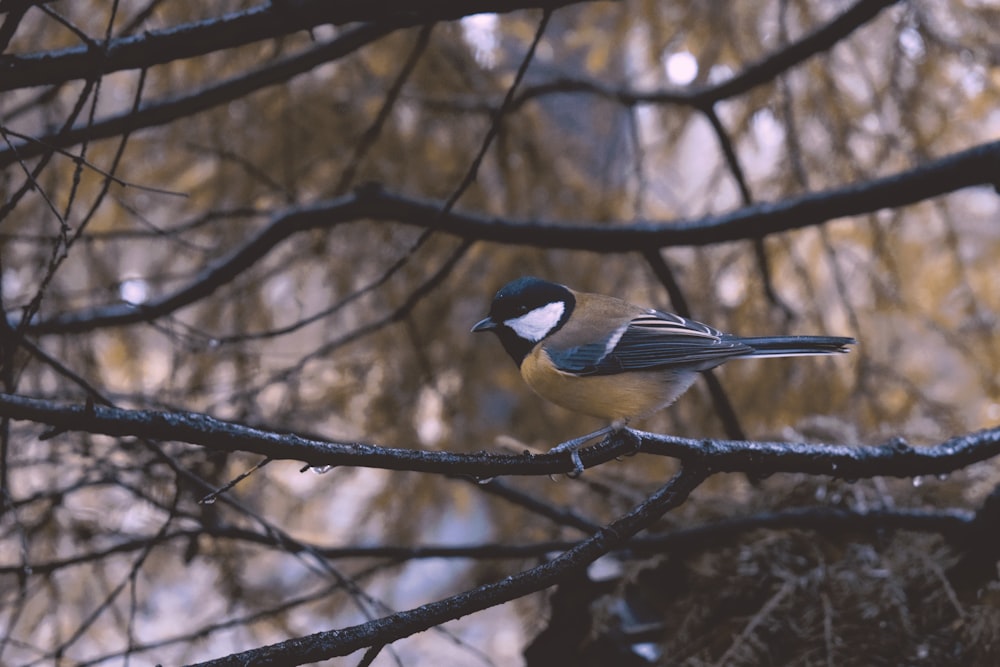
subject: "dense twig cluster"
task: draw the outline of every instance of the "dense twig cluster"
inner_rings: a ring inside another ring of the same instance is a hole
[[[960,558],[941,584],[963,603],[995,575],[997,492],[978,509],[805,506],[749,511],[668,531],[657,522],[722,473],[743,473],[755,481],[782,472],[850,483],[870,478],[940,478],[1000,455],[1000,428],[989,428],[912,447],[899,437],[884,443],[749,440],[720,380],[708,374],[709,398],[728,438],[687,438],[630,429],[580,453],[584,467],[608,469],[615,458],[676,463],[670,481],[635,498],[601,489],[613,502],[603,517],[512,484],[574,471],[569,454],[494,453],[486,442],[448,448],[394,446],[305,435],[308,412],[320,423],[334,400],[299,400],[302,386],[322,385],[308,371],[346,346],[375,338],[394,324],[422,379],[436,377],[425,334],[413,317],[480,248],[500,246],[610,254],[635,253],[665,288],[677,313],[691,314],[684,282],[663,251],[747,241],[765,300],[790,320],[795,312],[776,286],[772,243],[802,229],[817,229],[825,253],[834,254],[825,223],[852,216],[884,246],[886,231],[878,215],[978,186],[1000,187],[1000,142],[976,137],[962,148],[907,152],[907,161],[811,187],[790,108],[783,117],[798,189],[770,200],[758,194],[723,106],[771,87],[787,91],[791,76],[886,18],[894,0],[860,0],[790,39],[782,6],[778,44],[735,70],[685,86],[633,85],[551,68],[529,78],[561,14],[589,6],[580,0],[439,2],[284,0],[146,30],[160,3],[154,1],[125,20],[111,9],[101,30],[82,27],[85,17],[47,2],[0,0],[0,90],[13,97],[0,111],[3,318],[0,322],[0,470],[4,582],[0,663],[9,650],[39,662],[64,660],[99,623],[121,623],[122,648],[77,661],[89,665],[189,645],[194,658],[200,641],[335,599],[365,620],[218,657],[202,664],[301,664],[362,651],[367,665],[396,641],[450,621],[572,580],[609,552],[625,559],[733,545],[753,531],[915,531],[941,536]],[[352,59],[384,47],[391,57],[359,67],[362,81],[381,67],[386,85],[369,102],[349,140],[329,150],[347,155],[334,169],[307,163],[325,187],[243,156],[243,147],[192,145],[261,186],[250,194],[215,191],[211,209],[167,228],[154,223],[154,202],[175,192],[171,182],[147,187],[128,167],[143,162],[128,151],[141,138],[210,113],[240,113],[238,104],[293,85],[327,65],[348,70]],[[374,470],[420,473],[541,522],[554,536],[528,539],[348,544],[301,538],[240,494],[280,461],[296,461],[317,471]],[[484,165],[490,153],[513,142],[508,128],[567,98],[613,105],[629,117],[637,183],[633,217],[573,208],[570,214],[495,213],[487,183],[504,180]],[[669,215],[643,215],[648,181],[637,112],[645,108],[681,110],[701,118],[718,147],[721,179],[734,185],[736,206]],[[434,51],[449,23],[475,13],[527,11],[533,30],[496,86],[467,95],[407,94],[425,61],[452,62],[455,53]],[[145,577],[163,554],[214,560],[239,612],[162,639],[147,640],[136,628]],[[420,189],[393,179],[395,164],[372,177],[371,158],[396,119],[416,108],[472,122],[476,138],[442,185]],[[401,611],[368,592],[367,584],[407,561],[440,558],[466,561],[533,560],[513,574]],[[316,239],[369,233],[339,256],[351,274],[329,306],[253,326],[246,312],[310,300],[289,287],[298,261],[325,264],[341,242]],[[242,604],[243,581],[227,579],[247,555],[277,555],[322,583],[261,608]],[[20,639],[26,620],[65,612],[57,583],[85,570],[101,583],[93,605],[55,633],[48,647]],[[152,293],[138,299],[123,298],[129,262],[72,262],[133,240],[170,256],[140,280]],[[153,514],[141,530],[106,530],[99,519],[65,518],[72,500],[94,495],[101,509],[116,492]],[[170,395],[148,389],[143,375],[157,364],[121,360],[148,332],[168,340],[168,372],[192,378]],[[38,25],[72,34],[75,44],[13,54]],[[287,339],[295,358],[272,366],[254,360],[255,345]],[[279,425],[259,416],[255,402],[277,387],[277,410],[299,414]],[[830,260],[832,279],[854,326],[842,262]],[[368,389],[352,387],[346,363],[330,372],[347,387],[339,407]],[[294,337],[316,324],[333,332],[303,349]],[[103,221],[107,208],[124,209],[136,228]],[[138,208],[115,193],[126,190],[154,197]],[[222,391],[215,370],[231,365],[236,379]],[[761,617],[789,596],[790,583],[762,608]],[[187,80],[185,67],[203,58],[207,72]],[[972,342],[945,330],[958,347],[973,357]],[[177,359],[205,355],[210,371]],[[60,532],[71,532],[71,553],[58,549]],[[52,609],[40,613],[33,601],[40,590]],[[370,564],[358,571],[340,567],[354,558]],[[214,74],[212,56],[233,60]],[[876,298],[892,301],[891,288],[881,286]],[[380,301],[376,315],[354,309]],[[989,320],[972,298],[976,321]],[[253,49],[274,43],[268,58]],[[252,301],[270,288],[280,296]],[[247,471],[233,478],[231,462]]]

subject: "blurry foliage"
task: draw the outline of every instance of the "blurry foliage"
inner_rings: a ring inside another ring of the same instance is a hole
[[[7,425],[0,661],[9,664],[119,664],[176,663],[201,659],[375,617],[496,579],[527,565],[493,560],[319,562],[275,547],[211,535],[224,526],[267,532],[257,517],[303,541],[324,545],[521,543],[580,535],[455,479],[363,469],[302,474],[293,462],[272,462],[229,492],[244,508],[196,503],[202,494],[139,442],[69,433],[42,440],[36,424]],[[117,406],[192,410],[278,429],[394,446],[469,451],[494,448],[500,434],[541,449],[600,425],[534,399],[496,343],[467,335],[498,286],[517,275],[534,274],[666,309],[676,308],[641,257],[475,243],[415,308],[372,332],[364,328],[391,317],[460,249],[459,240],[402,224],[363,219],[292,236],[196,303],[142,325],[28,338]],[[397,31],[348,55],[211,108],[131,133],[115,168],[122,137],[93,141],[52,157],[0,226],[3,305],[12,322],[37,298],[39,319],[179,290],[259,233],[274,215],[375,181],[398,193],[445,202],[468,172],[538,25],[539,11],[434,25],[424,46],[417,28]],[[662,251],[697,319],[744,334],[815,332],[856,336],[861,343],[850,358],[734,363],[717,372],[747,436],[851,443],[905,437],[918,444],[997,423],[1000,413],[997,268],[1000,208],[995,193],[980,189],[767,238],[763,241],[777,303],[770,299],[750,241]],[[1000,136],[998,11],[986,3],[930,0],[894,5],[836,45],[765,84],[715,106],[756,201],[770,201],[892,173]],[[916,661],[994,655],[998,623],[986,600],[956,615],[936,574],[955,559],[940,538],[903,533],[885,540],[779,532],[698,554],[667,573],[685,584],[683,595],[660,595],[663,664],[848,664],[857,650]],[[699,110],[668,104],[624,105],[608,96],[557,92],[526,99],[499,122],[497,137],[457,208],[515,220],[578,221],[614,226],[645,220],[691,219],[740,207],[740,193],[713,129]],[[663,66],[672,54],[690,52],[698,63],[692,86],[717,84],[839,14],[844,2],[670,3],[637,1],[571,5],[555,12],[521,90],[563,79],[593,81],[614,91],[674,90]],[[311,30],[158,65],[143,73],[125,70],[99,79],[74,126],[128,112],[134,105],[176,98],[337,38],[346,29],[320,25]],[[251,8],[252,2],[53,3],[27,11],[5,53],[27,54],[78,46],[81,33],[100,40],[117,5],[112,35],[139,34]],[[546,615],[539,597],[472,616],[451,628],[463,641],[432,632],[396,645],[402,664],[515,663]],[[582,481],[511,480],[516,487],[603,524],[627,509],[671,474],[670,461],[631,459],[587,472]],[[6,150],[59,128],[77,103],[85,84],[73,81],[0,95]],[[998,479],[990,463],[948,479],[877,494],[871,480],[827,503],[853,508],[865,492],[870,504],[975,508]],[[797,482],[770,479],[763,488],[723,476],[709,480],[665,525],[678,526],[750,512],[796,494]],[[34,355],[8,356],[4,391],[80,402],[89,391]],[[708,392],[700,384],[674,407],[638,426],[697,438],[725,435]],[[220,486],[259,461],[248,455],[221,456],[174,443],[161,443],[185,468]],[[149,539],[149,546],[29,575],[19,568],[95,552],[135,539]],[[0,192],[10,202],[38,157],[5,167]],[[891,644],[874,624],[863,637],[848,631],[886,613],[903,625]],[[961,645],[936,646],[935,630],[955,622]],[[415,57],[395,100],[386,96]],[[329,314],[301,327],[295,323],[329,308]],[[917,581],[922,595],[902,595]],[[784,642],[792,626],[801,642]]]

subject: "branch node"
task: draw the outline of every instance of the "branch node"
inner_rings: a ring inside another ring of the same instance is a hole
[[[53,426],[53,427],[44,431],[38,436],[38,440],[45,441],[53,438],[69,431],[69,429],[64,427],[58,426]]]
[[[896,436],[887,441],[883,446],[891,451],[895,454],[901,454],[899,455],[910,453],[914,450],[904,437]]]

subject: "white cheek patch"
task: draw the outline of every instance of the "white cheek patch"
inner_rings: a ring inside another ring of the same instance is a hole
[[[557,326],[565,310],[565,304],[560,300],[532,310],[521,316],[507,320],[503,323],[520,337],[532,342],[538,342]]]

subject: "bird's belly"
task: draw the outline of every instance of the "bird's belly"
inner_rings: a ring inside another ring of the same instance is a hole
[[[658,369],[609,375],[577,376],[563,372],[542,371],[542,363],[533,355],[528,355],[522,364],[521,371],[526,382],[537,394],[550,401],[573,411],[613,421],[626,421],[648,415],[670,404],[693,383],[697,373],[689,371],[679,372],[668,369]]]

